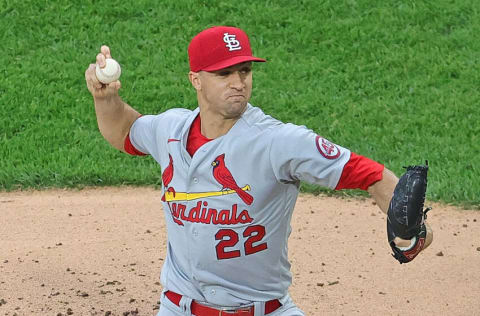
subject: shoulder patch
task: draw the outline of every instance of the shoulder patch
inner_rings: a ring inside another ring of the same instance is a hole
[[[316,140],[316,144],[317,148],[321,155],[327,159],[335,159],[339,157],[340,155],[340,149],[334,144],[326,139],[323,138],[317,135]]]

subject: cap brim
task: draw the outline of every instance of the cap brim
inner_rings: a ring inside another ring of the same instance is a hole
[[[252,56],[237,56],[230,58],[201,69],[201,70],[210,72],[219,70],[230,67],[234,65],[239,64],[245,62],[253,61],[254,62],[266,62],[266,60],[264,59]]]

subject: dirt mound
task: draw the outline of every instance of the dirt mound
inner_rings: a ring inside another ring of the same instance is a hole
[[[156,315],[161,288],[159,274],[165,255],[166,234],[160,192],[149,188],[99,188],[79,190],[58,190],[0,193],[0,315]],[[480,312],[480,212],[433,204],[434,209],[429,213],[429,221],[434,231],[434,243],[412,263],[401,265],[391,257],[386,238],[385,216],[370,199],[346,199],[301,195],[295,209],[289,246],[293,277],[293,283],[290,292],[297,304],[309,315],[473,315]]]

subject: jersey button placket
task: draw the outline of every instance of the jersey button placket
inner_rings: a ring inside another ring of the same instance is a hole
[[[197,279],[198,260],[196,260],[196,247],[194,246],[200,234],[197,228],[194,229],[195,223],[190,223],[190,229],[191,242],[188,243],[189,263],[191,274],[192,282],[195,283]],[[198,176],[194,176],[195,166],[194,158],[188,170],[188,173],[186,179],[186,186],[187,192],[194,192],[198,191],[197,185],[199,182]],[[196,200],[190,200],[186,202],[187,206],[187,210],[191,210],[194,206],[195,207],[198,201]]]

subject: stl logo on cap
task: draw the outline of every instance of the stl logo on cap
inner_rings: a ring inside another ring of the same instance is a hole
[[[204,30],[197,34],[191,41],[188,48],[188,53],[190,66],[190,70],[194,72],[205,71],[215,71],[245,62],[264,62],[267,60],[253,56],[248,36],[244,31],[236,27],[222,26],[215,26]]]
[[[226,47],[229,48],[229,51],[240,50],[242,49],[242,46],[241,48],[240,43],[237,39],[236,41],[236,35],[232,35],[228,33],[224,33],[223,41],[226,43]]]

